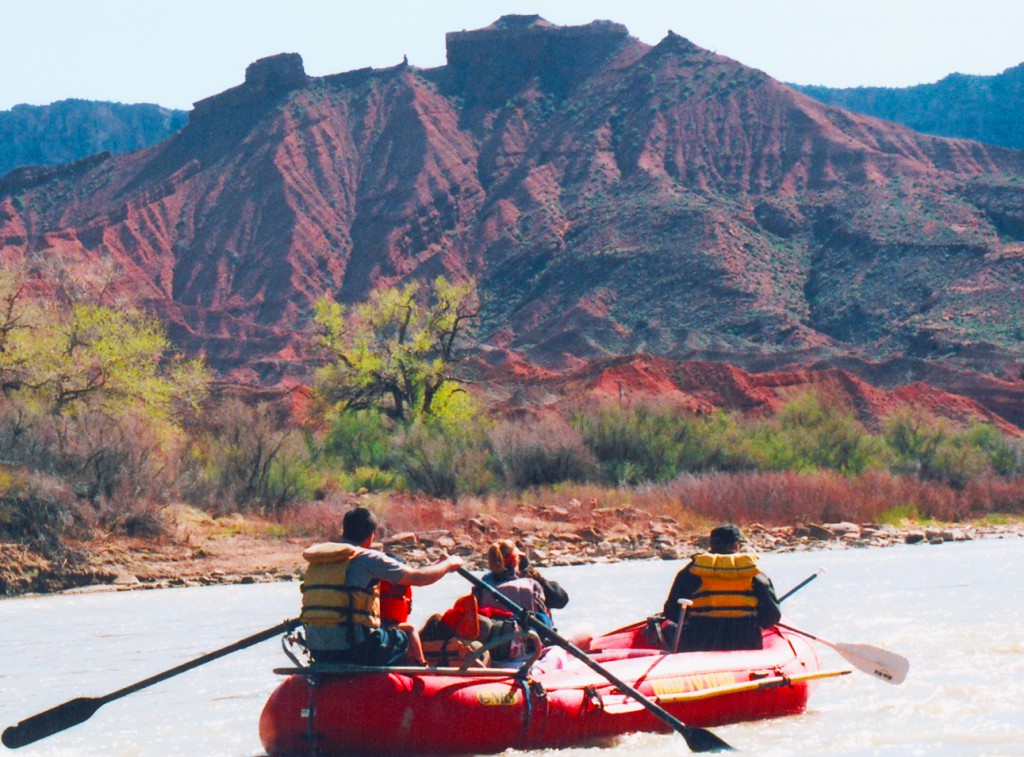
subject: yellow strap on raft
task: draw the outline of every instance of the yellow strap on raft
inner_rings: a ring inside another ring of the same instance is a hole
[[[668,705],[682,702],[695,701],[733,694],[779,687],[805,681],[846,675],[852,672],[848,669],[818,671],[787,676],[776,676],[697,690],[657,695],[652,698],[660,705]],[[601,706],[604,712],[611,715],[629,714],[645,708],[627,695],[601,695]]]

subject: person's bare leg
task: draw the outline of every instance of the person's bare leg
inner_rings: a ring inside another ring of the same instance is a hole
[[[412,663],[427,666],[423,650],[418,631],[415,626],[409,623],[402,623],[398,627],[407,634],[409,641],[407,655],[407,660]]]

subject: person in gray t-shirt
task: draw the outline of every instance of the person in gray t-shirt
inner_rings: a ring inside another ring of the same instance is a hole
[[[341,542],[317,544],[304,551],[304,556],[310,563],[302,584],[303,600],[302,620],[308,648],[316,661],[385,666],[408,662],[426,665],[417,631],[412,624],[402,623],[390,628],[381,627],[376,586],[381,581],[407,586],[428,586],[464,564],[459,556],[450,556],[432,565],[417,568],[405,564],[371,547],[377,527],[376,519],[366,507],[356,507],[344,515]]]

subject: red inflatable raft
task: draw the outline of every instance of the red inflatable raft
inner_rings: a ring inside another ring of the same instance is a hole
[[[621,693],[601,675],[554,648],[533,665],[519,669],[355,669],[319,668],[278,670],[290,675],[268,699],[260,719],[260,736],[269,756],[378,754],[382,755],[494,753],[510,748],[535,749],[565,747],[632,732],[670,730],[666,724]],[[804,710],[813,680],[849,671],[819,671],[816,654],[804,638],[776,628],[765,632],[763,650],[666,654],[643,646],[643,623],[593,640],[592,658],[691,727],[705,727],[798,714]]]

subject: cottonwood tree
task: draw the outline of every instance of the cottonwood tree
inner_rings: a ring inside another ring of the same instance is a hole
[[[36,325],[19,331],[9,342],[9,367],[5,382],[6,389],[29,394],[56,415],[64,414],[86,400],[98,402],[112,410],[131,405],[145,408],[147,412],[162,418],[169,416],[176,402],[194,404],[205,389],[206,373],[201,361],[178,360],[169,356],[170,346],[161,323],[135,310],[116,310],[105,305],[72,305],[68,310],[48,309],[46,313],[33,319]]]
[[[94,502],[109,501],[122,492],[130,500],[150,491],[163,491],[171,474],[166,468],[181,434],[179,423],[182,411],[196,409],[209,381],[202,362],[176,358],[160,322],[133,309],[66,298],[67,288],[49,297],[28,296],[25,276],[15,270],[0,271],[0,458],[37,470],[52,472],[72,482],[81,495]]]
[[[479,311],[474,282],[454,283],[438,276],[426,292],[417,282],[375,290],[367,301],[350,309],[334,301],[322,299],[316,304],[315,321],[319,331],[319,343],[329,361],[316,374],[316,387],[321,397],[340,412],[376,409],[397,422],[404,423],[435,414],[442,405],[441,398],[459,385],[452,372],[456,359],[456,347],[469,322]]]
[[[116,307],[90,302],[31,299],[25,296],[25,283],[18,273],[4,272],[0,277],[0,385],[5,395],[29,398],[42,409],[58,416],[73,410],[77,404],[90,400],[116,411],[128,406],[140,407],[155,417],[165,418],[172,414],[176,404],[185,403],[195,406],[205,392],[208,376],[202,360],[182,360],[173,355],[163,324],[131,307]]]

